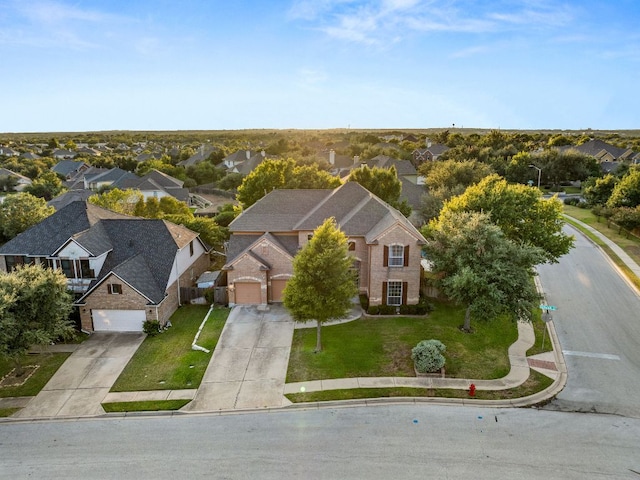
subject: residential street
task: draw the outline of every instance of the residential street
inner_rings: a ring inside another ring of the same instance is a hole
[[[282,410],[269,413],[251,413],[228,415],[184,415],[149,418],[118,418],[70,422],[43,422],[0,425],[0,478],[101,479],[137,478],[142,479],[207,478],[232,479],[377,479],[401,478],[474,479],[637,479],[640,471],[640,420],[615,416],[542,411],[531,409],[495,409],[426,405],[378,405],[369,407],[311,410]]]
[[[538,269],[543,287],[549,304],[559,307],[553,314],[554,323],[562,346],[568,371],[568,383],[557,399],[544,408],[568,411],[610,413],[640,418],[640,350],[638,346],[640,339],[640,297],[614,269],[606,256],[588,240],[570,227],[564,227],[576,235],[576,247],[556,265],[546,265]]]

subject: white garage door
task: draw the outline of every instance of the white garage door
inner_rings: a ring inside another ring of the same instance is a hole
[[[143,323],[146,319],[145,310],[92,310],[93,323],[95,331],[132,331],[141,332],[143,329]]]

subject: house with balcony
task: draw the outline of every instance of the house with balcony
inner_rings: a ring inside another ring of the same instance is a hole
[[[208,246],[200,239],[199,234],[186,228],[163,220],[139,218],[116,213],[82,201],[77,201],[69,204],[0,247],[0,270],[8,272],[22,264],[37,264],[63,272],[68,281],[68,287],[75,295],[75,305],[79,311],[82,328],[88,331],[142,331],[144,320],[157,320],[163,325],[181,304],[180,287],[193,287],[197,279],[209,266]]]

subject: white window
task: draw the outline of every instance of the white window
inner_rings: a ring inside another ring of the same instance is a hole
[[[402,281],[388,281],[387,284],[387,305],[396,306],[400,306],[402,303]]]
[[[389,248],[388,266],[393,267],[400,267],[404,266],[404,246],[400,245],[391,245]]]
[[[122,285],[120,284],[108,284],[108,290],[109,294],[122,294]]]

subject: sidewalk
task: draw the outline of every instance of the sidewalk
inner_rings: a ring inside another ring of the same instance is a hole
[[[576,223],[596,236],[607,245],[636,276],[640,279],[640,266],[621,248],[615,243],[597,230],[575,218],[564,214],[564,216],[571,219],[571,221]]]

